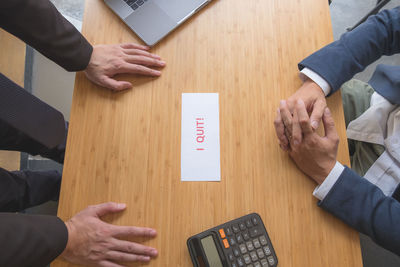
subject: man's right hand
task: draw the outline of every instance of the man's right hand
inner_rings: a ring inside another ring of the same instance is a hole
[[[286,151],[288,150],[290,145],[289,142],[288,137],[292,135],[290,124],[285,124],[281,117],[286,116],[289,114],[280,114],[283,112],[289,110],[292,115],[295,109],[295,106],[298,100],[302,100],[305,104],[307,110],[310,115],[310,119],[312,127],[315,131],[317,129],[321,121],[324,111],[327,106],[325,96],[323,90],[314,82],[311,79],[307,78],[304,82],[302,86],[291,96],[285,101],[281,101],[280,107],[277,112],[277,115],[274,122],[276,132],[281,148]]]
[[[121,204],[109,202],[97,205],[90,206],[77,214],[65,223],[68,230],[68,242],[64,251],[61,255],[64,259],[72,263],[89,266],[112,267],[122,267],[121,262],[133,262],[137,261],[146,262],[150,261],[151,257],[155,257],[158,253],[156,249],[132,242],[123,240],[122,239],[133,237],[144,237],[151,238],[156,236],[156,232],[154,229],[129,226],[117,226],[105,223],[99,218],[105,215],[122,211],[126,208],[126,204]]]

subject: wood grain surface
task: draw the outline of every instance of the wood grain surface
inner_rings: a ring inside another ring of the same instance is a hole
[[[64,221],[89,205],[110,201],[127,203],[128,209],[120,215],[105,217],[106,221],[121,225],[149,226],[158,230],[157,238],[143,242],[159,249],[159,257],[151,262],[148,266],[192,266],[186,244],[187,238],[209,228],[254,211],[261,215],[271,238],[279,260],[279,266],[362,266],[358,234],[337,219],[317,207],[317,200],[311,195],[316,184],[299,171],[286,153],[280,150],[274,133],[273,122],[279,102],[294,93],[301,84],[298,74],[297,63],[312,52],[333,40],[327,0],[254,0],[250,1],[230,0],[216,0],[158,44],[152,51],[168,62],[161,77],[156,79],[125,75],[119,78],[134,82],[134,89],[118,93],[114,93],[93,85],[81,73],[77,75],[73,100],[67,150],[60,201],[59,215]],[[185,92],[218,92],[220,100],[221,182],[180,182],[180,167],[181,95]],[[86,9],[82,32],[92,44],[131,42],[141,42],[101,0],[86,0]],[[328,99],[341,139],[338,160],[349,165],[343,113],[340,95],[336,94]],[[52,266],[72,266],[59,260]]]
[[[20,40],[8,33],[1,29],[0,30],[0,72],[19,85],[23,87],[24,85],[25,56],[26,47],[24,43]],[[0,151],[0,167],[9,170],[19,170],[20,166],[20,152],[8,151]]]

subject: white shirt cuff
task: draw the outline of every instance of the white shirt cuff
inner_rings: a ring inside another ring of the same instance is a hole
[[[312,80],[318,85],[320,86],[326,96],[331,92],[331,88],[327,81],[319,75],[313,71],[307,68],[303,68],[299,74],[300,78],[303,82],[306,80],[306,77],[310,78]]]
[[[335,165],[322,184],[316,187],[313,193],[313,195],[317,198],[322,201],[329,192],[338,179],[342,173],[344,169],[343,165],[337,161]]]

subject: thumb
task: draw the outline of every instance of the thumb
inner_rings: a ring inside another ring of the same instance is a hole
[[[109,77],[105,77],[101,85],[110,89],[117,91],[119,91],[131,88],[132,86],[133,85],[129,82],[125,81],[118,81]]]
[[[328,107],[326,107],[324,112],[323,115],[323,121],[325,132],[325,136],[330,139],[338,137],[337,136],[337,132],[335,128],[335,124],[332,116],[330,111]]]
[[[108,203],[104,203],[92,206],[92,209],[94,213],[97,217],[101,217],[107,214],[112,213],[120,212],[126,208],[126,204],[121,203],[109,202]]]
[[[310,117],[311,124],[313,129],[316,130],[318,127],[320,123],[322,116],[323,118],[324,111],[326,107],[326,102],[321,100],[317,100],[314,104],[312,113]]]

